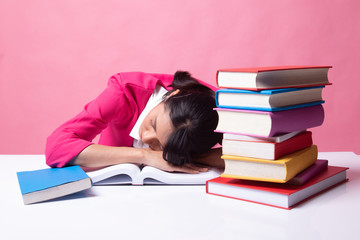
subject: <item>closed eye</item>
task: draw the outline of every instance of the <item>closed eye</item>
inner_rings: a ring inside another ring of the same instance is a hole
[[[157,123],[158,123],[157,119],[158,119],[156,116],[154,123],[154,129],[156,133],[157,127]],[[158,144],[161,151],[165,148],[164,147],[161,143],[159,139],[157,140],[159,141]]]
[[[157,116],[154,121],[154,123],[153,125],[155,132],[157,128]]]
[[[154,140],[150,145],[150,148],[153,150],[157,150],[157,151],[161,150],[162,151],[164,147],[161,144],[159,140],[159,139]],[[152,128],[153,128],[156,135],[157,131],[157,116],[154,120],[152,119],[150,120]]]

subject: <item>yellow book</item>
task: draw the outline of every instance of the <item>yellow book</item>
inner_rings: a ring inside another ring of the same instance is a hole
[[[220,176],[228,178],[236,178],[241,179],[262,181],[283,183],[286,182],[316,162],[318,155],[318,150],[316,145],[312,145],[312,146],[304,149],[285,156],[276,160],[270,160],[229,155],[223,155],[222,158],[225,162],[225,168],[224,173]]]

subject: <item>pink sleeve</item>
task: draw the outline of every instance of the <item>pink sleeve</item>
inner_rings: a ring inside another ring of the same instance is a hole
[[[66,165],[80,153],[84,149],[93,143],[91,142],[101,131],[107,127],[109,121],[123,108],[126,103],[124,99],[124,94],[117,80],[116,80],[114,76],[110,79],[108,86],[96,99],[86,105],[82,111],[78,115],[66,122],[58,128],[48,137],[45,150],[46,162],[50,167],[62,167]]]

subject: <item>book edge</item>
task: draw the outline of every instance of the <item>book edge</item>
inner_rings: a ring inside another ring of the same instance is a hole
[[[82,179],[75,181],[66,183],[56,186],[33,192],[22,194],[23,198],[23,201],[25,205],[46,201],[69,195],[78,192],[88,189],[92,187],[92,182],[90,178],[90,177]],[[53,194],[52,196],[48,196],[48,194]],[[78,186],[78,188],[74,187]]]

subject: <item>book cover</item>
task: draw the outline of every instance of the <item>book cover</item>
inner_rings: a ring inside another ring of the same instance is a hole
[[[246,135],[250,135],[267,137],[271,137],[297,131],[319,126],[323,123],[325,115],[322,105],[313,106],[276,112],[241,110],[219,108],[215,108],[219,115],[219,119],[217,127],[215,131],[225,133],[237,133]]]
[[[309,180],[328,167],[328,160],[318,159],[315,163],[301,172],[293,178],[288,181],[287,184],[302,185],[309,181]]]
[[[44,201],[64,196],[87,189],[92,187],[91,179],[88,176],[79,166],[70,166],[72,167],[56,168],[52,168],[30,171],[17,172],[18,180],[22,196],[23,196],[24,204],[30,204]]]
[[[272,112],[288,110],[306,107],[319,105],[325,103],[325,101],[316,101],[318,102],[313,102],[301,104],[292,105],[283,107],[254,107],[242,106],[224,105],[218,105],[217,107],[221,108],[236,109],[250,110],[263,111],[268,111]]]
[[[312,134],[310,131],[306,131],[282,142],[278,143],[274,142],[260,141],[249,141],[233,140],[223,139],[222,144],[222,153],[226,155],[233,155],[246,157],[259,158],[265,159],[274,160],[302,149],[309,147],[313,144],[312,138]]]
[[[322,68],[320,69],[326,68],[324,69],[332,68],[332,66],[325,66],[307,65],[290,65],[286,66],[268,66],[258,67],[238,68],[229,68],[219,69],[218,71],[237,72],[248,72],[255,73],[272,71],[287,70],[307,69],[315,69]]]
[[[290,209],[309,199],[346,181],[347,181],[346,174],[347,167],[328,166],[328,168],[321,172],[306,183],[300,186],[296,185],[253,181],[220,177],[207,181],[206,188],[206,193],[214,195],[236,199],[286,209]]]
[[[216,81],[219,88],[234,88],[254,90],[256,91],[266,89],[272,89],[292,87],[301,87],[320,86],[329,85],[328,76],[327,77],[328,71],[331,66],[276,66],[272,67],[263,67],[245,68],[221,69],[217,71]]]
[[[257,158],[245,157],[230,155],[221,155],[225,162],[225,169],[222,175],[222,177],[243,179],[270,182],[284,183],[288,181],[299,173],[307,168],[316,162],[318,154],[317,145],[312,146],[298,151],[275,160],[269,160]]]
[[[146,166],[142,168],[134,164],[125,163],[111,166],[98,170],[87,173],[91,178],[94,185],[119,185],[123,184],[140,185],[156,185],[160,184],[181,185],[204,185],[206,181],[212,178],[219,176],[223,172],[219,170],[214,168],[206,172],[201,172],[196,174],[180,173],[173,173],[164,171],[150,166]]]
[[[222,108],[267,111],[280,111],[303,107],[316,105],[324,103],[322,96],[322,89],[325,87],[315,87],[311,88],[292,88],[268,90],[257,91],[253,91],[237,89],[220,89],[216,91],[215,98],[217,107]]]

